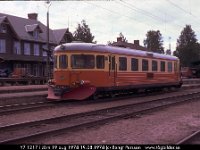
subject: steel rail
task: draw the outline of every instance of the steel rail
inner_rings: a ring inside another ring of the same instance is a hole
[[[149,96],[153,95],[154,96],[165,93],[168,93],[165,91],[159,91],[155,92],[149,92],[133,93],[125,94],[127,95],[121,94],[115,95],[115,97],[110,97],[102,96],[101,98],[94,100],[95,99],[91,99],[83,101],[47,101],[46,102],[45,97],[43,101],[26,103],[16,103],[8,105],[4,105],[0,106],[0,116],[5,115],[10,115],[16,113],[21,113],[29,111],[34,111],[40,109],[44,109],[52,106],[57,107],[58,105],[58,107],[62,106],[62,104],[66,102],[68,106],[69,105],[84,105],[91,104],[96,103],[94,104],[107,102],[114,101],[120,101],[129,98],[135,98],[144,97],[148,95]],[[182,91],[180,90],[176,91],[170,91],[170,93]],[[60,102],[62,103],[59,103]]]
[[[29,140],[33,138],[40,138],[44,136],[48,136],[51,134],[57,134],[75,129],[79,129],[83,127],[93,126],[112,121],[118,120],[123,118],[132,117],[136,115],[164,108],[185,102],[198,99],[200,98],[200,92],[192,92],[194,93],[180,95],[150,100],[151,101],[142,102],[138,103],[119,106],[114,107],[110,107],[98,110],[81,113],[56,117],[40,120],[9,125],[8,126],[0,127],[0,144],[20,143]],[[11,132],[12,137],[6,137],[5,132]]]
[[[197,131],[193,133],[188,136],[187,136],[175,144],[179,145],[188,144],[193,144],[193,142],[195,139],[200,137],[200,130]],[[199,142],[200,144],[200,141]]]

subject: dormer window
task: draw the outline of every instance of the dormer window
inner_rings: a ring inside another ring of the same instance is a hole
[[[26,32],[27,32],[32,35],[35,40],[38,40],[39,38],[39,34],[43,32],[42,31],[38,24],[34,24],[32,25],[25,25],[25,28]]]
[[[33,31],[33,35],[34,39],[38,39],[39,34],[38,30],[34,30],[36,31]]]
[[[7,29],[6,24],[1,24],[0,27],[0,33],[6,33],[7,31]]]

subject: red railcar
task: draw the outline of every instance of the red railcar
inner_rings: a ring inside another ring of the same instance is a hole
[[[57,46],[54,51],[54,78],[49,82],[48,95],[48,100],[69,100],[67,99],[83,100],[95,94],[100,93],[116,93],[122,91],[136,91],[142,89],[158,89],[168,87],[181,87],[182,83],[181,76],[180,77],[179,59],[174,56],[166,55],[144,51],[126,48],[113,47],[111,46],[94,44],[90,43],[68,43],[61,45]]]

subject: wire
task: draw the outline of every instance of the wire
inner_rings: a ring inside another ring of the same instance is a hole
[[[197,18],[197,16],[195,16],[190,12],[187,11],[173,2],[169,0],[166,0],[166,1],[183,12],[190,15],[190,16],[194,17],[196,19],[194,20],[196,23],[198,23],[198,25],[195,26],[199,27],[199,24],[200,24],[200,19],[199,18]],[[198,19],[198,20],[197,20]]]
[[[145,25],[149,24],[147,25],[149,25],[151,24],[145,23],[135,18],[122,14],[119,13],[115,11],[111,10],[108,9],[99,5],[92,3],[87,2],[89,1],[84,1],[85,3],[96,6],[97,7],[105,10],[115,15],[122,17],[122,16],[130,19],[136,21],[136,20],[141,23]]]

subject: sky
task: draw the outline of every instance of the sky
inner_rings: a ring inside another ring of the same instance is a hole
[[[200,40],[200,1],[198,0],[128,0],[95,0],[71,1],[66,0],[62,1],[51,1],[49,8],[49,20],[51,29],[56,29],[69,28],[69,31],[73,33],[76,29],[78,24],[84,19],[95,37],[94,39],[99,44],[107,44],[108,40],[112,42],[116,40],[120,32],[125,36],[129,43],[133,43],[134,40],[140,40],[140,45],[143,46],[143,42],[146,37],[146,33],[150,30],[159,30],[163,38],[163,45],[165,50],[171,48],[172,52],[175,50],[177,41],[183,29],[186,25],[190,25],[194,31],[198,40]],[[48,6],[44,1],[0,1],[0,12],[20,17],[27,18],[27,13],[38,13],[38,20],[46,25],[46,18]]]

